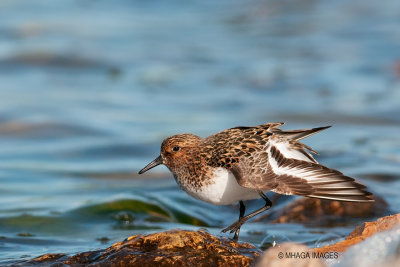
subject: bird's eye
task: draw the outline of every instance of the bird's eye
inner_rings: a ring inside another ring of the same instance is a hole
[[[174,146],[172,150],[175,152],[176,152],[180,150],[180,147],[178,146]]]

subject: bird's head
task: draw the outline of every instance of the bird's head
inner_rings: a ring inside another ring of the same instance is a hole
[[[167,138],[162,142],[160,156],[159,156],[141,170],[138,172],[141,174],[161,164],[165,165],[174,173],[176,173],[176,170],[182,167],[187,166],[193,157],[194,154],[198,152],[200,143],[202,139],[196,135],[190,134],[179,134]]]

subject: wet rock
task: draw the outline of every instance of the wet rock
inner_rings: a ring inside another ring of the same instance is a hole
[[[346,219],[359,218],[370,218],[380,216],[387,214],[388,206],[387,202],[380,197],[374,196],[375,202],[349,202],[335,201],[312,198],[301,198],[293,202],[284,208],[270,214],[267,214],[258,220],[270,219],[274,223],[304,223],[327,226],[338,223],[343,223]]]
[[[354,229],[344,241],[331,245],[320,248],[316,248],[312,249],[304,245],[288,242],[269,249],[257,260],[256,267],[291,266],[324,266],[328,265],[334,267],[365,266],[376,266],[377,262],[381,266],[397,266],[400,261],[400,213],[380,218],[374,222],[366,222]],[[359,243],[364,240],[366,242]]]
[[[314,256],[312,249],[304,245],[295,243],[287,242],[288,243],[283,243],[275,247],[269,249],[261,256],[257,262],[256,267],[283,267],[287,266],[310,267],[321,267],[325,266],[325,265],[320,258]]]
[[[119,242],[104,250],[86,252],[77,254],[73,256],[67,256],[63,254],[48,254],[41,256],[23,264],[22,266],[39,265],[44,264],[52,266],[70,265],[99,266],[247,266],[251,264],[256,257],[260,255],[260,250],[249,244],[245,243],[240,244],[224,238],[216,237],[206,232],[202,231],[171,230],[166,232],[157,233],[146,235],[138,235],[127,238],[125,241]]]
[[[66,257],[66,254],[60,253],[49,253],[51,254],[46,254],[38,257],[26,263],[24,263],[17,265],[10,265],[13,266],[20,266],[39,265],[49,265],[53,264],[60,263],[58,260],[61,258]]]
[[[382,267],[391,266],[400,266],[400,225],[399,225],[390,230],[375,234],[363,242],[350,247],[343,255],[338,263],[332,266],[335,267],[341,267],[362,266],[366,267],[371,266],[378,266]]]
[[[400,213],[397,214],[380,218],[374,222],[366,222],[354,229],[348,236],[345,240],[332,245],[325,246],[320,248],[315,248],[314,251],[323,252],[337,251],[340,252],[346,251],[349,247],[354,245],[364,240],[374,234],[383,231],[391,229],[396,225],[400,223]]]

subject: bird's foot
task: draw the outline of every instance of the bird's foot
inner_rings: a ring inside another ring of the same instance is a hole
[[[235,222],[226,228],[221,231],[221,232],[225,233],[229,231],[229,233],[234,233],[235,231],[235,235],[234,239],[235,238],[242,225],[247,221],[245,220],[239,220]]]

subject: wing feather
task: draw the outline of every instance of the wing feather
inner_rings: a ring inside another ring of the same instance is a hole
[[[253,177],[254,173],[248,167],[243,170],[237,171],[245,165],[250,163],[245,161],[232,168],[234,174],[241,186],[265,191],[270,190],[282,194],[286,194],[345,201],[373,201],[369,192],[365,191],[365,186],[357,182],[352,178],[344,175],[340,172],[326,167],[317,163],[285,157],[274,145],[270,144],[266,147],[266,158],[256,160],[258,157],[254,155],[253,160],[257,166],[264,165],[262,174],[257,177]],[[238,174],[242,176],[236,176]]]

